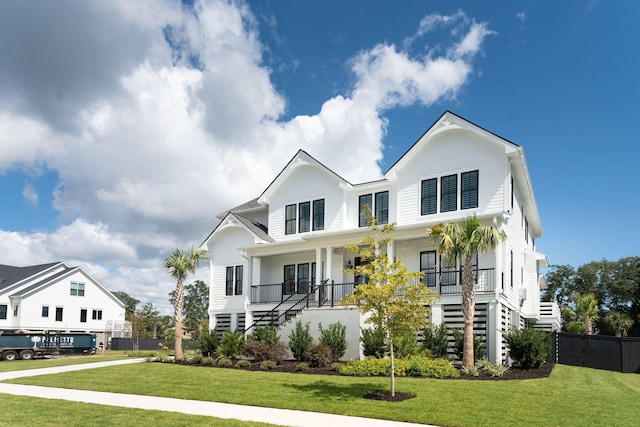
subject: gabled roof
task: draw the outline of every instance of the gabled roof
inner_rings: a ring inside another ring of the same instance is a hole
[[[222,220],[227,214],[232,212],[242,214],[246,213],[260,210],[265,209],[265,206],[259,203],[257,198],[256,198],[249,201],[216,215],[216,217]]]
[[[295,170],[297,168],[301,166],[315,166],[338,179],[343,184],[351,186],[349,182],[330,169],[303,150],[300,149],[258,198],[257,201],[260,204],[267,204],[271,195],[282,185]]]
[[[48,276],[39,281],[34,283],[31,285],[21,289],[16,293],[10,296],[20,296],[28,294],[32,291],[41,287],[52,281],[76,271],[80,269],[80,267],[71,267],[73,268],[68,268],[60,271],[52,276]]]
[[[265,243],[273,243],[276,241],[268,235],[268,229],[264,225],[236,213],[230,211],[207,237],[200,246],[201,247],[205,246],[212,237],[217,233],[229,227],[241,227],[253,235],[258,240]]]
[[[485,129],[466,119],[447,110],[426,131],[384,174],[385,180],[394,181],[398,171],[404,167],[436,136],[443,133],[453,131],[462,131],[467,132],[488,143],[498,145],[504,149],[506,155],[510,162],[514,180],[526,211],[532,233],[537,237],[542,236],[542,228],[533,190],[522,147],[494,133]]]
[[[20,267],[5,265],[0,265],[0,290],[22,281],[45,271],[60,264],[65,264],[61,262],[52,263],[30,266]]]

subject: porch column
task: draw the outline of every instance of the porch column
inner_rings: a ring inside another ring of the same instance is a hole
[[[319,246],[316,249],[316,276],[314,285],[318,287],[321,283],[323,273],[322,270],[322,250]]]
[[[387,256],[390,263],[396,262],[395,261],[395,242],[396,241],[392,240],[387,244]]]
[[[333,252],[333,248],[331,247],[327,247],[326,249],[325,247],[326,257],[326,263],[325,268],[326,270],[325,275],[325,279],[327,279],[329,284],[331,282],[332,276],[332,266]]]
[[[499,364],[502,363],[502,331],[500,319],[501,319],[501,305],[495,301],[487,303],[487,335],[486,340],[487,358],[493,363]]]

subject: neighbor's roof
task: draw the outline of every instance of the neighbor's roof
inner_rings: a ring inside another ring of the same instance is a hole
[[[12,285],[46,270],[61,263],[62,262],[54,262],[56,263],[51,263],[31,266],[19,267],[0,264],[0,289],[2,289]]]

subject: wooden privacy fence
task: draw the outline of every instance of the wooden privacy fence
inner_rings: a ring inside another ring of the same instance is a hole
[[[629,373],[640,373],[640,337],[619,337],[579,334],[561,333],[553,332],[552,337],[552,349],[551,360],[556,363]]]

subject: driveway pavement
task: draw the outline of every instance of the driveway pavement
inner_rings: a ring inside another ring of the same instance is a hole
[[[45,398],[141,409],[167,411],[245,421],[263,422],[287,426],[314,427],[340,426],[359,427],[391,427],[426,426],[422,424],[406,423],[340,415],[281,409],[170,398],[70,389],[0,383],[0,393]],[[84,364],[0,373],[0,381],[11,379],[110,366],[144,362],[146,359],[127,359],[115,361],[90,363]]]

